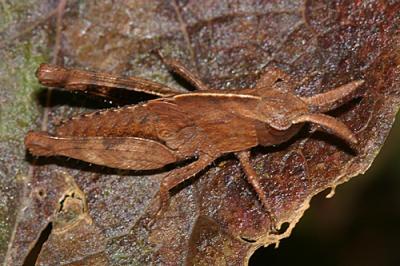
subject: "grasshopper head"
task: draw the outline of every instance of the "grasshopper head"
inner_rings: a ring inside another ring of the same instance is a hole
[[[307,104],[298,97],[290,92],[285,92],[278,90],[270,90],[269,92],[264,94],[260,103],[258,107],[258,111],[260,115],[260,120],[266,123],[274,129],[279,130],[286,130],[291,127],[295,118],[308,113],[308,108]]]
[[[335,135],[341,138],[353,146],[358,143],[357,139],[352,131],[342,122],[336,118],[322,113],[335,109],[356,96],[352,93],[365,82],[363,80],[359,80],[348,83],[325,93],[319,94],[309,97],[299,97],[287,90],[272,90],[264,93],[262,103],[259,110],[261,120],[267,124],[270,128],[269,132],[275,136],[281,136],[282,142],[300,130],[299,125],[306,123],[311,123],[318,126],[318,128]]]

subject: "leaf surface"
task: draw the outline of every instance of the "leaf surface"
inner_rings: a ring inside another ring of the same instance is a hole
[[[183,89],[188,87],[175,79],[152,51],[159,49],[166,57],[177,59],[200,76],[211,87],[219,89],[252,87],[267,67],[278,67],[288,73],[296,84],[295,93],[302,96],[310,96],[358,79],[364,79],[365,83],[359,91],[360,98],[330,113],[345,123],[358,137],[357,153],[331,135],[304,130],[288,143],[272,148],[255,148],[252,153],[252,161],[274,213],[280,223],[290,225],[278,235],[269,232],[270,221],[253,191],[246,182],[238,162],[231,156],[222,157],[195,178],[174,190],[168,211],[149,228],[149,206],[165,172],[152,175],[134,175],[130,172],[108,169],[63,158],[39,159],[28,158],[30,168],[24,160],[23,134],[28,128],[39,129],[30,125],[41,114],[40,104],[20,93],[21,81],[13,81],[2,67],[2,78],[15,85],[2,85],[1,93],[5,100],[1,116],[2,122],[19,121],[21,114],[30,113],[29,119],[1,131],[2,154],[7,154],[0,163],[2,201],[6,203],[0,211],[0,220],[7,221],[4,231],[8,237],[1,240],[0,251],[10,265],[21,265],[44,229],[51,223],[51,233],[43,245],[37,261],[37,265],[94,265],[189,264],[240,265],[246,263],[254,250],[263,245],[274,244],[288,236],[307,208],[312,197],[327,188],[332,188],[367,170],[386,139],[399,107],[400,73],[400,4],[396,1],[379,2],[375,1],[160,1],[131,0],[116,3],[104,0],[95,2],[71,2],[63,19],[62,52],[66,66],[144,77]],[[50,132],[60,120],[94,107],[108,107],[105,103],[54,91],[51,98],[48,121],[45,125]],[[51,26],[47,31],[41,28],[26,43],[31,44],[52,36]],[[44,51],[34,45],[28,48],[39,56],[29,57],[26,64],[36,66]],[[24,73],[33,80],[34,67],[15,65],[12,69],[19,75]],[[30,112],[7,111],[12,117],[5,116],[6,108],[15,108],[14,101],[22,101]],[[137,94],[132,101],[142,100],[143,95]],[[44,5],[37,13],[45,15]],[[27,94],[33,92],[31,82]]]

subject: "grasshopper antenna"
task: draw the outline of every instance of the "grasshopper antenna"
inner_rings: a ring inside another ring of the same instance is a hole
[[[338,88],[329,91],[324,93],[317,94],[313,96],[309,97],[300,97],[304,102],[308,104],[310,111],[315,112],[321,113],[329,111],[334,109],[343,104],[344,102],[349,100],[348,97],[350,95],[360,86],[364,83],[364,80],[357,80],[338,87]],[[352,96],[355,97],[355,95]]]

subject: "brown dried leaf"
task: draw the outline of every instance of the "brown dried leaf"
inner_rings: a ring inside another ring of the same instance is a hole
[[[150,229],[145,226],[149,221],[148,209],[163,173],[150,176],[132,176],[130,172],[116,171],[69,160],[64,158],[41,162],[42,166],[36,165],[22,196],[23,208],[18,217],[7,261],[19,266],[44,228],[51,222],[53,230],[44,244],[37,263],[41,265],[67,264],[71,265],[197,264],[244,264],[255,249],[263,245],[278,243],[281,238],[287,237],[308,206],[311,197],[328,188],[332,188],[367,170],[384,142],[399,107],[400,61],[400,4],[395,1],[350,1],[346,2],[320,1],[163,1],[128,0],[122,3],[104,0],[91,3],[70,3],[64,22],[63,49],[67,65],[130,75],[142,76],[174,86],[179,86],[152,51],[159,48],[165,56],[180,60],[213,87],[222,89],[254,86],[257,79],[267,66],[276,66],[288,72],[297,84],[296,93],[300,95],[311,95],[357,79],[366,79],[361,92],[362,97],[335,111],[333,115],[345,122],[356,134],[360,142],[356,154],[335,138],[326,134],[303,132],[288,143],[279,147],[254,149],[252,162],[262,179],[262,184],[280,224],[288,223],[289,227],[278,235],[270,233],[268,217],[245,179],[237,161],[228,156],[220,159],[200,175],[174,191],[169,210]],[[61,119],[82,111],[77,108],[51,107],[49,129]],[[65,102],[56,97],[67,95],[55,93],[53,99],[60,103],[90,107],[87,102],[72,98]]]

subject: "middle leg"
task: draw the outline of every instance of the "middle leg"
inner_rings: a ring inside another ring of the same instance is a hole
[[[270,204],[269,204],[264,192],[259,181],[259,177],[255,171],[250,163],[250,151],[244,151],[240,152],[236,152],[235,154],[239,160],[241,164],[243,170],[248,181],[255,191],[270,219],[272,231],[276,231],[276,224],[277,220],[276,218],[271,211]]]
[[[215,155],[211,156],[211,155],[202,154],[196,161],[186,166],[173,170],[167,174],[162,181],[160,185],[159,192],[158,192],[160,203],[158,211],[159,216],[168,206],[170,196],[169,195],[169,191],[176,186],[181,183],[197,174],[215,160],[219,156]]]

